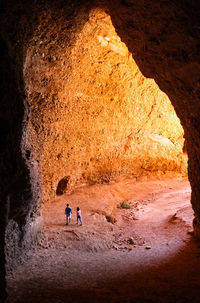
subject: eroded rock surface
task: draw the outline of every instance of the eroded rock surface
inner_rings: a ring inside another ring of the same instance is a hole
[[[198,101],[200,96],[199,83],[200,66],[199,49],[200,28],[199,23],[200,9],[198,1],[174,1],[173,2],[157,1],[150,2],[125,0],[127,1],[116,1],[114,8],[111,0],[109,2],[110,12],[113,24],[117,32],[130,51],[137,63],[143,74],[148,77],[153,77],[158,85],[169,97],[184,128],[185,137],[187,145],[187,150],[189,159],[188,166],[189,179],[192,187],[192,196],[191,200],[196,216],[194,227],[197,235],[200,234],[200,201],[199,186],[200,180],[199,137],[200,127],[199,118],[200,106]]]
[[[143,173],[159,171],[163,172],[174,171],[186,174],[187,166],[187,158],[183,153],[183,130],[169,99],[159,88],[153,79],[148,79],[143,76],[128,49],[117,34],[112,24],[110,16],[101,8],[91,9],[88,19],[79,32],[74,32],[76,27],[72,26],[72,33],[64,38],[63,28],[70,21],[63,18],[57,20],[45,19],[43,24],[35,33],[27,51],[24,69],[24,74],[27,92],[32,114],[29,124],[28,144],[35,154],[34,161],[39,161],[43,171],[43,197],[44,201],[54,197],[56,193],[61,194],[78,184],[89,183],[104,183],[121,174],[129,174],[137,176]],[[60,190],[61,183],[66,185]]]

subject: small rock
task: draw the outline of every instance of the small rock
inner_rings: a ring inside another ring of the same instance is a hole
[[[151,246],[146,246],[145,249],[149,250],[150,248],[151,250]]]
[[[129,237],[128,242],[133,245],[134,243],[135,245],[133,237]]]
[[[113,248],[116,250],[118,250],[118,247],[114,245],[113,244]]]

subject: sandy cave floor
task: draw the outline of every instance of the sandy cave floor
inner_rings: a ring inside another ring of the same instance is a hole
[[[173,176],[173,178],[163,178],[159,180],[144,180],[139,182],[126,178],[122,178],[110,184],[93,185],[80,187],[71,192],[59,197],[45,206],[43,212],[45,223],[45,236],[40,246],[31,251],[28,261],[7,276],[9,296],[6,303],[15,302],[23,303],[28,302],[95,302],[130,302],[200,302],[200,243],[194,240],[191,233],[193,214],[190,203],[191,190],[188,180]],[[72,223],[67,227],[65,220],[64,209],[67,200],[73,208]],[[76,226],[75,210],[78,205],[82,209],[83,226]],[[122,209],[118,207],[123,201],[131,205],[131,209]]]

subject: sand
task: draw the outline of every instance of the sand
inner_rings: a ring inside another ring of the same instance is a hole
[[[17,302],[23,303],[28,302],[101,302],[105,303],[110,302],[200,302],[200,244],[193,238],[192,231],[193,213],[190,202],[191,191],[189,181],[173,175],[173,178],[161,177],[157,180],[141,180],[137,182],[130,178],[121,178],[109,184],[83,185],[57,198],[44,206],[43,213],[45,224],[45,235],[40,245],[32,249],[27,262],[21,265],[7,276],[9,296],[6,303]],[[67,226],[64,211],[67,200],[73,210],[71,224]],[[76,206],[81,207],[83,223],[82,227],[76,224]],[[130,209],[124,209],[120,207],[123,202],[130,205]]]

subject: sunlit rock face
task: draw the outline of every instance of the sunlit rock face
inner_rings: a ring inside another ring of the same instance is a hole
[[[122,43],[113,26],[109,15],[99,8],[91,10],[89,18],[79,33],[75,33],[71,24],[71,34],[67,31],[64,36],[63,30],[69,23],[63,19],[54,21],[48,18],[44,19],[34,36],[27,51],[24,69],[24,76],[28,98],[31,108],[27,145],[34,155],[34,161],[39,162],[42,168],[43,180],[43,199],[48,200],[56,194],[61,194],[77,184],[109,182],[113,178],[122,174],[137,176],[158,171],[164,173],[168,171],[176,171],[186,174],[187,160],[183,152],[183,130],[169,99],[159,88],[153,79],[145,78],[140,71],[126,45]]]

